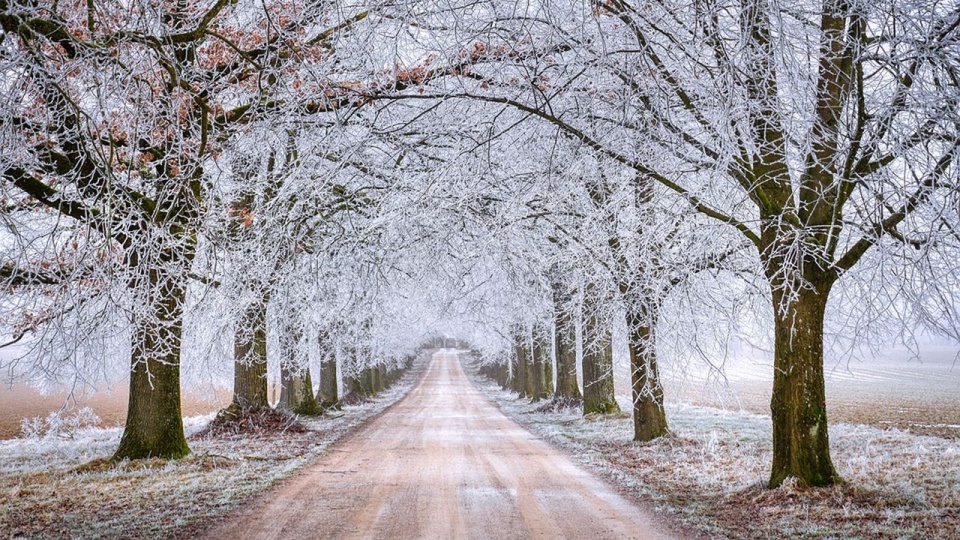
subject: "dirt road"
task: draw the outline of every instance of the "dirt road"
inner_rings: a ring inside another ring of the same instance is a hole
[[[571,460],[511,421],[479,393],[467,379],[455,354],[439,353],[434,356],[421,382],[402,400],[300,474],[207,531],[207,538],[236,540],[246,538],[291,540],[308,538],[435,539],[473,538],[482,539],[651,539],[672,538],[671,532],[651,515],[631,504],[600,480],[573,464]]]

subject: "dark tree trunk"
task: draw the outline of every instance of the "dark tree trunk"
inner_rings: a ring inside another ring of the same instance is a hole
[[[555,330],[556,334],[555,351],[557,366],[556,389],[554,398],[558,400],[580,400],[582,396],[577,382],[576,355],[576,330],[570,314],[558,308],[555,313]]]
[[[649,441],[668,434],[668,426],[663,403],[663,392],[658,373],[655,334],[653,326],[656,322],[656,314],[647,313],[628,318],[629,346],[633,407],[634,441]]]
[[[552,384],[552,376],[551,341],[548,328],[540,324],[534,325],[533,338],[533,359],[532,363],[533,381],[533,401],[538,401],[544,399],[549,399],[553,393]]]
[[[528,341],[524,331],[517,338],[516,350],[518,370],[518,393],[520,398],[531,398],[535,395],[531,354],[527,341]]]
[[[304,366],[298,370],[296,368],[281,366],[281,378],[282,386],[279,401],[277,407],[286,411],[304,415],[316,415],[322,412],[314,396],[313,392],[311,375],[308,367]]]
[[[364,398],[371,397],[376,393],[374,390],[374,376],[373,369],[369,367],[365,367],[358,370],[354,375],[349,378],[349,383],[350,393],[354,394],[359,397]]]
[[[337,361],[336,356],[333,351],[325,351],[321,349],[322,358],[320,364],[320,379],[318,392],[316,398],[318,405],[324,409],[337,408],[339,407],[340,398],[338,390],[338,378]],[[321,341],[321,348],[326,344]]]
[[[519,394],[522,392],[522,384],[521,365],[519,361],[520,349],[519,345],[514,345],[514,354],[510,355],[508,360],[510,364],[509,370],[510,372],[509,389]]]
[[[277,407],[286,411],[306,415],[316,415],[322,412],[314,396],[310,372],[307,360],[300,351],[298,346],[303,334],[297,330],[289,333],[281,341],[282,355],[280,368],[281,372],[281,392]]]
[[[619,405],[616,401],[614,391],[612,332],[610,325],[603,321],[594,313],[588,313],[584,320],[583,331],[583,351],[582,358],[583,386],[583,415],[595,413],[603,414],[620,412]]]
[[[813,281],[813,288],[799,287],[796,296],[786,299],[782,289],[774,288],[773,303],[775,319],[775,362],[773,392],[771,407],[773,423],[773,466],[770,481],[771,487],[779,486],[787,477],[794,477],[803,486],[827,486],[840,481],[830,457],[823,368],[823,323],[829,292],[834,280],[827,279],[819,282]]]
[[[236,334],[234,354],[235,360],[234,394],[231,408],[245,410],[269,407],[267,376],[266,321],[266,302],[260,301],[248,306]]]
[[[122,437],[113,459],[137,459],[154,457],[175,459],[187,455],[190,451],[184,434],[181,410],[180,357],[183,306],[186,295],[186,289],[178,280],[159,276],[157,270],[150,270],[150,278],[154,294],[151,298],[150,312],[145,319],[135,320],[132,340],[130,388],[126,423]]]

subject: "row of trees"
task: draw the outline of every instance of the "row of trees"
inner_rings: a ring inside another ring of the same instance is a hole
[[[284,359],[285,402],[311,408],[302,364],[317,351],[356,349],[360,369],[408,355],[430,331],[459,331],[491,355],[517,350],[512,381],[525,396],[575,398],[571,350],[581,327],[586,408],[604,412],[616,406],[609,389],[612,321],[626,322],[637,440],[649,440],[668,432],[657,366],[663,351],[722,350],[733,332],[770,333],[774,359],[772,486],[794,476],[805,486],[838,482],[830,457],[823,375],[826,327],[842,333],[864,305],[878,306],[868,315],[921,324],[956,337],[957,187],[960,9],[934,0],[855,2],[843,0],[557,0],[520,4],[491,0],[435,3],[429,0],[331,6],[323,2],[152,1],[130,6],[106,1],[43,4],[28,0],[0,0],[2,191],[2,333],[32,348],[18,366],[54,378],[96,369],[103,350],[129,350],[130,396],[128,423],[116,457],[179,456],[186,452],[179,407],[181,357],[223,359],[234,365],[235,407],[263,405],[269,325]],[[545,370],[550,356],[558,358],[557,387]],[[767,322],[736,328],[745,318]]]
[[[824,325],[831,293],[842,280],[871,279],[881,291],[899,290],[898,305],[921,281],[922,265],[903,281],[899,270],[873,271],[879,266],[914,265],[928,250],[955,250],[958,137],[958,9],[935,2],[862,3],[841,1],[780,3],[748,0],[724,2],[551,2],[506,19],[492,7],[490,18],[475,24],[477,31],[497,23],[497,37],[525,35],[541,54],[515,54],[492,69],[473,69],[454,91],[447,86],[417,97],[487,103],[501,111],[509,109],[584,149],[599,169],[613,168],[619,193],[634,191],[630,232],[608,238],[607,265],[627,312],[637,419],[659,420],[643,402],[656,403],[656,337],[662,303],[671,289],[699,269],[722,268],[751,274],[751,284],[766,291],[774,339],[774,389],[772,403],[774,454],[770,485],[794,476],[802,485],[826,485],[839,481],[830,458],[824,390]],[[683,224],[726,229],[738,237],[724,247],[684,251],[684,240],[697,247],[705,236],[683,229]],[[953,312],[952,290],[943,289],[938,298],[926,298],[942,312]],[[586,176],[575,179],[595,202],[608,195]],[[517,47],[510,37],[502,37],[502,45]],[[647,432],[654,436],[663,431],[654,424]]]

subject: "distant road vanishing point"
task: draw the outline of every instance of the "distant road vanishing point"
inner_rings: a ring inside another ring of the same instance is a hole
[[[668,527],[649,512],[635,506],[602,481],[574,464],[570,459],[505,416],[469,382],[455,353],[435,353],[418,385],[398,403],[342,441],[298,475],[246,505],[206,532],[208,539],[276,539],[291,540],[313,538],[359,539],[458,538],[495,539],[662,539],[675,537]]]

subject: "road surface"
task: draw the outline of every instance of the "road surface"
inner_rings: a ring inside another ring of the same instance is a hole
[[[455,353],[435,353],[421,381],[406,397],[337,445],[300,474],[237,511],[205,533],[209,539],[284,539],[328,538],[345,539],[470,538],[483,539],[661,539],[673,537],[669,529],[650,514],[627,501],[606,484],[580,468],[562,454],[506,417],[468,381]]]

